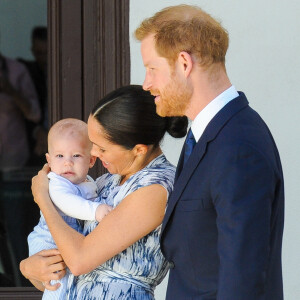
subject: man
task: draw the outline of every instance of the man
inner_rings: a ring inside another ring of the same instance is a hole
[[[30,155],[26,129],[25,125],[26,121],[30,121],[35,124],[39,122],[41,115],[40,109],[35,89],[29,74],[24,65],[14,59],[3,56],[0,52],[0,158],[0,219],[3,224],[2,228],[5,235],[1,242],[2,243],[0,257],[3,263],[5,273],[9,278],[16,280],[10,284],[18,284],[22,279],[21,275],[15,265],[27,254],[26,240],[28,233],[27,228],[32,225],[30,220],[35,220],[34,213],[38,218],[38,214],[33,203],[33,199],[31,198],[30,181],[26,182],[26,173],[24,168]],[[6,252],[9,248],[9,254]]]
[[[188,135],[196,143],[189,157],[184,158],[190,144],[187,139],[178,163],[174,190],[170,197],[162,227],[161,240],[162,250],[171,266],[167,293],[168,300],[204,299],[235,300],[283,300],[281,260],[281,253],[284,211],[283,177],[279,155],[270,131],[258,114],[249,107],[247,99],[242,92],[238,93],[228,78],[225,67],[225,57],[228,46],[228,34],[222,26],[200,8],[186,5],[181,5],[167,8],[156,14],[151,18],[144,20],[134,34],[141,43],[141,50],[146,73],[143,87],[154,95],[158,114],[162,116],[178,116],[185,115],[192,120],[191,131]]]
[[[1,107],[0,114],[0,172],[6,172],[22,168],[26,164],[29,154],[27,135],[25,128],[25,120],[29,120],[35,124],[39,122],[41,116],[40,109],[35,89],[28,73],[24,65],[17,61],[4,56],[0,54],[0,103]]]
[[[48,118],[47,86],[47,27],[43,26],[38,26],[33,28],[31,36],[31,49],[34,59],[33,61],[29,60],[19,59],[27,68],[29,72],[37,92],[40,106],[42,114],[42,118],[38,124],[28,121],[27,126],[28,135],[30,143],[30,157],[27,165],[36,166],[42,166],[45,162],[45,154],[47,151]]]

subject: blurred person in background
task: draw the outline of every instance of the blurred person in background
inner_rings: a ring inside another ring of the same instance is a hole
[[[41,118],[38,124],[34,122],[28,121],[26,122],[29,140],[30,142],[30,157],[28,163],[29,166],[42,166],[45,162],[45,157],[44,155],[47,151],[47,134],[49,129],[48,122],[48,114],[47,91],[47,27],[43,26],[37,26],[33,28],[31,35],[31,49],[34,60],[19,59],[26,67],[29,72],[37,92],[39,103],[41,110]]]
[[[30,155],[30,149],[27,130],[26,129],[26,122],[31,122],[36,125],[41,121],[41,111],[38,98],[37,93],[27,68],[21,63],[0,53],[0,218],[2,223],[1,238],[0,257],[3,267],[3,271],[7,280],[1,281],[1,285],[7,286],[8,282],[12,285],[21,285],[22,278],[17,267],[18,262],[26,255],[28,251],[26,241],[29,229],[27,228],[32,228],[31,221],[35,223],[38,219],[38,212],[30,203],[32,198],[30,190],[30,177],[25,167],[28,162]]]
[[[29,145],[25,125],[25,121],[28,120],[36,124],[41,120],[41,113],[36,91],[29,74],[24,65],[13,59],[3,56],[0,52],[0,139],[0,171],[5,172],[22,168],[26,163],[29,156]]]

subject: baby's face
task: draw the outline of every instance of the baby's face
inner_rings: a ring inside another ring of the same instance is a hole
[[[46,155],[47,160],[50,167],[53,172],[67,179],[73,183],[78,184],[85,181],[89,168],[93,166],[94,162],[94,158],[91,157],[90,152],[90,145],[86,139],[81,139],[77,137],[67,136],[63,136],[52,141],[51,145],[49,145],[49,151]]]

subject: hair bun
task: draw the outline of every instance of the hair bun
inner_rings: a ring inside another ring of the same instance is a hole
[[[167,126],[166,130],[172,137],[177,138],[181,138],[185,136],[187,132],[188,124],[188,118],[185,116],[181,117],[167,117]]]

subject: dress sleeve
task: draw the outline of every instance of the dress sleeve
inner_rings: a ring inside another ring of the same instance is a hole
[[[169,195],[173,189],[173,186],[175,174],[175,167],[166,161],[160,164],[156,164],[155,166],[148,168],[142,170],[130,178],[127,183],[123,185],[118,194],[114,199],[114,206],[118,205],[124,198],[133,192],[140,188],[156,184],[163,186],[166,190],[169,198]]]
[[[74,218],[82,220],[95,220],[95,213],[99,203],[88,200],[80,196],[79,192],[75,185],[73,185],[65,179],[50,175],[49,189],[49,193],[52,200],[55,205],[65,214]]]
[[[135,190],[141,187],[144,187],[155,184],[158,184],[162,186],[167,190],[168,196],[169,198],[169,195],[173,189],[174,180],[175,174],[175,169],[174,167],[170,165],[171,166],[167,166],[163,169],[157,168],[150,169],[144,172],[143,173],[138,180],[137,186]]]

